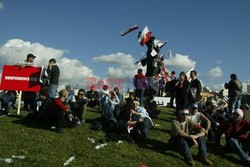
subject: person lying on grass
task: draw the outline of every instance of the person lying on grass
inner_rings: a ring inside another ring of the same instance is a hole
[[[183,110],[179,111],[177,118],[178,119],[173,120],[171,130],[171,137],[169,140],[169,144],[179,151],[184,157],[187,163],[187,164],[192,166],[196,164],[195,163],[192,157],[192,155],[190,147],[194,145],[199,150],[198,155],[201,162],[206,165],[212,165],[211,161],[207,159],[207,150],[205,142],[203,137],[205,136],[206,132],[207,131],[198,124],[195,124],[193,121],[188,118],[189,112],[188,108]]]

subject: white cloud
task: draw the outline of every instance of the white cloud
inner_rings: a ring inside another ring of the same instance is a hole
[[[86,66],[85,66],[79,61],[75,59],[71,59],[64,57],[64,55],[67,51],[51,48],[38,43],[32,43],[28,41],[24,41],[20,39],[12,39],[8,41],[2,46],[0,46],[0,66],[4,65],[5,64],[14,64],[18,62],[21,62],[26,59],[26,54],[31,53],[38,57],[35,60],[38,66],[43,66],[47,67],[49,59],[54,58],[57,60],[57,63],[60,69],[61,74],[60,75],[60,85],[63,85],[70,84],[74,87],[77,83],[81,87],[87,83],[86,78],[89,77],[94,76],[92,70]],[[1,74],[2,73],[2,69],[0,69]]]
[[[133,83],[132,85],[134,75],[136,74],[138,69],[140,68],[144,69],[143,70],[144,75],[146,72],[146,67],[142,67],[142,66],[140,63],[136,65],[134,65],[135,60],[130,54],[120,53],[119,52],[116,54],[111,54],[103,56],[95,57],[93,60],[96,62],[100,62],[108,64],[113,63],[113,64],[117,64],[120,66],[116,67],[111,67],[113,66],[108,67],[104,81],[108,79],[121,79],[123,80],[123,84],[122,85],[123,89],[120,91],[125,91],[129,88],[133,87]],[[117,84],[114,85],[117,86]]]
[[[191,60],[188,55],[186,55],[176,54],[176,55],[169,59],[164,60],[164,63],[168,70],[169,68],[172,69],[176,69],[180,71],[184,71],[186,72],[190,70],[191,68],[195,67],[196,63],[196,62]]]
[[[208,79],[215,79],[220,78],[223,74],[223,72],[221,68],[217,66],[218,67],[213,68],[209,70],[206,76]]]
[[[210,85],[210,89],[212,89],[214,91],[219,91],[223,89],[224,89],[224,83],[219,83],[221,84],[216,84]]]
[[[111,64],[129,64],[133,63],[134,59],[133,58],[130,54],[126,54],[118,52],[119,53],[114,54],[104,55],[96,57],[95,56],[92,60],[96,62],[106,63]]]
[[[0,2],[0,11],[4,9],[4,5]]]
[[[109,78],[120,78],[120,79],[129,77],[133,77],[137,72],[138,68],[142,68],[145,74],[145,67],[142,67],[140,63],[138,65],[134,65],[135,59],[131,56],[133,55],[117,52],[119,53],[114,54],[104,55],[98,57],[94,57],[93,60],[93,61],[97,62],[101,62],[107,64],[117,64],[121,66],[117,67],[108,67],[106,74],[106,77]]]

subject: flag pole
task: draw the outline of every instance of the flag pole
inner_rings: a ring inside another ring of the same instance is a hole
[[[20,91],[18,99],[18,104],[17,115],[20,115],[20,111],[21,103],[22,91]]]

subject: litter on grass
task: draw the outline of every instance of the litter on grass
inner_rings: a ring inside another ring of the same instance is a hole
[[[74,159],[75,161],[75,157],[73,156],[71,157],[65,161],[63,165],[65,166],[70,164]]]
[[[12,155],[12,158],[15,159],[22,159],[22,160],[26,158],[26,157],[27,156],[23,155],[18,156]]]
[[[122,142],[124,141],[120,140],[115,144],[119,144],[124,143]]]
[[[95,143],[95,140],[92,138],[88,138],[88,139],[91,143]]]
[[[12,163],[13,161],[13,159],[11,158],[6,158],[4,159],[0,159],[0,161],[2,161],[6,163]]]
[[[105,144],[102,144],[95,146],[95,149],[99,149],[102,148],[107,145],[107,143],[103,143]]]

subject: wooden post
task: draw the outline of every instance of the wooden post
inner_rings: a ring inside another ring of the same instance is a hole
[[[20,91],[18,99],[18,104],[17,115],[20,115],[20,109],[21,105],[22,91]]]

